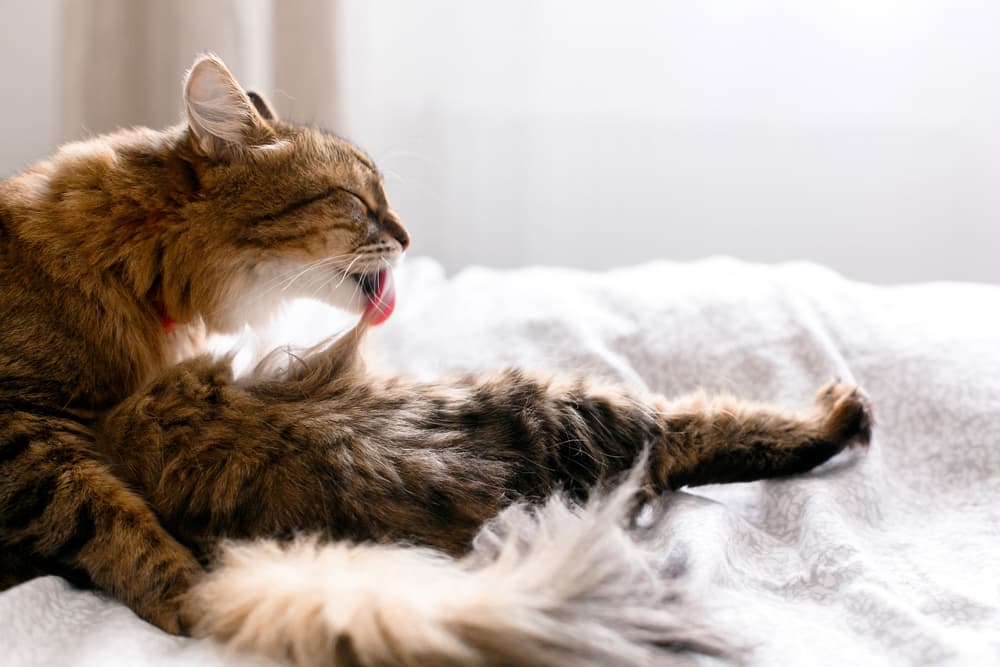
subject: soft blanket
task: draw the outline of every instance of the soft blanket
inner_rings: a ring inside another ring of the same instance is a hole
[[[844,453],[812,473],[790,479],[693,489],[671,496],[655,529],[663,535],[664,557],[684,561],[683,590],[705,610],[713,627],[745,647],[749,665],[1000,665],[1000,286],[945,284],[881,287],[850,282],[824,268],[807,264],[762,266],[715,258],[693,264],[657,263],[600,274],[538,267],[506,272],[471,268],[449,279],[432,260],[412,260],[400,273],[400,310],[374,337],[374,366],[428,378],[451,372],[515,365],[536,370],[598,374],[675,396],[699,387],[792,406],[808,406],[816,389],[834,375],[867,388],[876,410],[876,431],[870,451]],[[246,656],[222,656],[210,643],[169,637],[142,622],[117,603],[48,576],[0,593],[0,666],[247,665]],[[342,319],[300,305],[284,325],[289,332],[330,332]]]

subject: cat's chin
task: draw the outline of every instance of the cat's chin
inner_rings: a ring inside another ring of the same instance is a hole
[[[300,298],[315,299],[342,310],[359,315],[370,325],[377,325],[386,321],[395,310],[396,296],[394,276],[391,266],[385,265],[377,270],[345,275],[339,270],[327,276],[316,275],[303,280],[294,279],[300,274],[290,273],[287,266],[257,266],[247,277],[247,281],[230,291],[240,294],[241,298],[229,307],[207,309],[203,316],[210,331],[225,334],[239,332],[246,324],[252,327],[267,326],[287,302]]]
[[[377,270],[365,273],[350,274],[336,284],[328,293],[317,296],[330,305],[358,314],[371,325],[378,325],[386,321],[395,310],[396,294],[394,276],[391,267],[387,266]]]

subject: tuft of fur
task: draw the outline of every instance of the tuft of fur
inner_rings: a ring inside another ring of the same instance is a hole
[[[196,633],[216,637],[233,649],[251,651],[306,667],[354,665],[403,666],[425,665],[545,667],[570,664],[584,666],[689,665],[685,651],[722,655],[731,652],[730,645],[697,621],[697,609],[682,600],[679,583],[661,569],[662,556],[632,538],[626,526],[639,489],[641,465],[612,493],[595,495],[584,506],[556,493],[542,505],[513,504],[482,529],[471,554],[457,561],[425,548],[370,544],[326,543],[307,538],[284,544],[272,541],[226,544],[217,567],[191,591],[188,608],[197,619]]]

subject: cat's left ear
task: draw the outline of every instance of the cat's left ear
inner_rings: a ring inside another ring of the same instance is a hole
[[[211,55],[199,58],[188,72],[184,87],[184,99],[188,122],[195,149],[210,159],[229,161],[238,157],[244,149],[271,143],[274,135],[255,105],[243,90],[221,60]]]
[[[264,96],[256,91],[248,90],[246,92],[248,97],[260,115],[268,121],[277,120],[277,115],[270,104]]]

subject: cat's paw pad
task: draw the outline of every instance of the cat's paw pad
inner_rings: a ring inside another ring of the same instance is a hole
[[[826,441],[866,446],[870,443],[874,421],[871,402],[863,390],[854,385],[842,383],[838,380],[834,380],[822,388],[817,395],[815,403],[820,416],[822,436]]]

